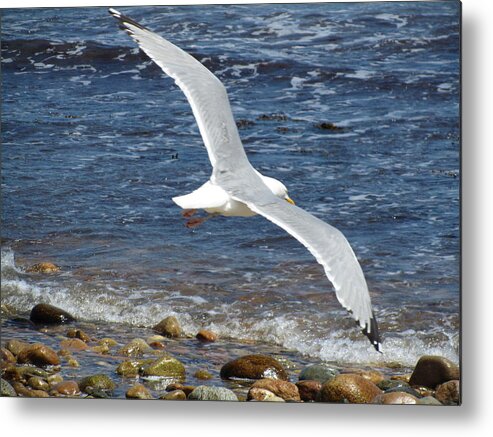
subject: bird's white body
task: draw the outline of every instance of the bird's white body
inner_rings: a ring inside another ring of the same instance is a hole
[[[209,180],[196,190],[188,194],[171,198],[175,203],[183,209],[187,210],[198,209],[202,209],[211,214],[217,214],[225,216],[250,217],[258,214],[251,209],[245,203],[235,199],[220,186]],[[289,200],[286,186],[276,179],[262,175],[258,171],[257,173],[275,196]]]

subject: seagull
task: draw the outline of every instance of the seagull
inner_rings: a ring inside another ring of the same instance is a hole
[[[196,59],[167,40],[111,7],[108,12],[118,20],[120,25],[138,45],[166,74],[172,78],[186,96],[195,117],[213,169],[210,179],[194,192],[171,199],[184,210],[184,216],[189,217],[197,210],[205,210],[211,216],[219,215],[248,217],[259,214],[286,231],[304,245],[322,266],[327,277],[334,287],[338,301],[350,313],[376,350],[380,351],[381,343],[376,319],[372,307],[367,284],[361,267],[348,241],[339,230],[295,205],[283,183],[273,178],[260,174],[250,163],[244,150],[232,112],[226,89],[219,79]],[[202,221],[197,220],[189,222],[191,227]]]

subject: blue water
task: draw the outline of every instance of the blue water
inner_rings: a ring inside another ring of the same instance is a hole
[[[437,353],[458,361],[460,236],[459,231],[459,4],[454,2],[359,3],[156,7],[125,7],[121,11],[193,54],[221,79],[227,88],[244,146],[253,165],[262,173],[283,180],[296,204],[340,229],[348,238],[364,269],[384,341],[384,356],[378,355],[337,302],[322,269],[298,242],[263,218],[216,218],[191,231],[185,227],[180,211],[170,198],[190,192],[208,179],[211,168],[190,108],[181,90],[139,51],[104,8],[2,9],[2,301],[26,312],[40,300],[61,306],[83,320],[150,326],[169,314],[176,315],[189,334],[204,326],[233,339],[250,339],[282,345],[309,356],[349,362],[390,361],[412,364],[423,353]],[[62,273],[47,277],[26,273],[26,266],[46,259],[62,267]],[[320,123],[332,123],[337,129],[320,129]]]

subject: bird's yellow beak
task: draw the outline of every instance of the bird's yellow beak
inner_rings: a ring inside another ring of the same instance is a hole
[[[287,202],[293,205],[295,205],[295,202],[288,196],[286,196],[285,199]]]

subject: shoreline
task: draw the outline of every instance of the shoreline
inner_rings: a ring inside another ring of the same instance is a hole
[[[152,328],[142,328],[111,324],[74,321],[67,323],[32,323],[34,309],[30,315],[13,313],[2,304],[2,377],[13,389],[18,396],[35,397],[59,397],[127,399],[221,400],[299,402],[338,402],[321,390],[331,382],[340,380],[350,387],[361,384],[360,390],[372,393],[357,399],[342,398],[343,403],[429,403],[439,405],[435,397],[440,385],[451,385],[447,380],[434,387],[418,386],[408,384],[414,370],[390,363],[386,366],[358,365],[322,362],[278,346],[252,341],[237,341],[216,337],[209,331],[204,331],[205,338],[188,337],[181,335],[179,325],[175,332],[158,331],[159,324]],[[249,362],[225,377],[224,369],[236,360],[265,357],[260,366],[266,367],[254,374],[243,374],[245,367],[250,371],[256,363]],[[52,364],[23,357],[30,350],[42,344],[46,348]],[[444,403],[451,405],[461,404],[457,394]],[[459,390],[458,378],[455,387]]]

